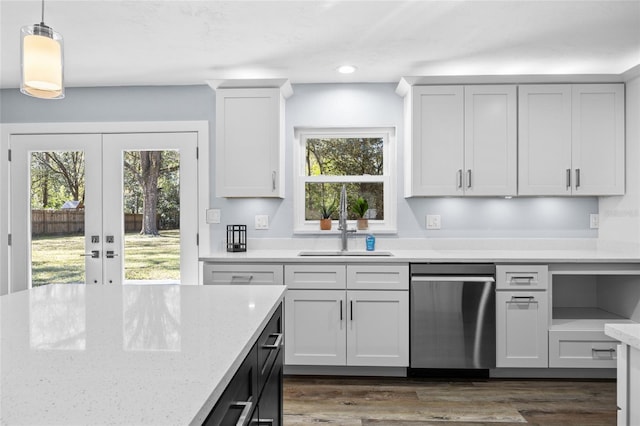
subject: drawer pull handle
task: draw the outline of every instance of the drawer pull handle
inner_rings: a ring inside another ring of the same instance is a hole
[[[274,419],[258,419],[256,420],[251,422],[252,425],[258,425],[258,426],[266,424],[267,425],[272,425],[275,423]]]
[[[250,396],[249,399],[246,401],[233,402],[231,405],[231,408],[243,408],[240,416],[235,426],[247,426],[251,420],[250,416],[253,404]]]
[[[344,320],[343,319],[343,302],[344,301],[340,300],[340,321]]]
[[[592,348],[592,358],[596,358],[597,356],[599,359],[598,354],[601,353],[607,353],[610,359],[614,359],[613,358],[616,352],[616,349],[612,348],[604,349]]]
[[[268,336],[272,337],[276,337],[276,339],[274,343],[270,345],[268,344],[263,345],[262,348],[272,350],[277,349],[281,346],[283,337],[283,333],[273,333]]]
[[[513,303],[537,303],[534,296],[512,296],[510,301],[508,302]]]
[[[234,275],[232,276],[231,277],[231,281],[236,281],[249,282],[253,279],[253,275]]]
[[[512,276],[511,279],[512,282],[519,282],[526,281],[526,285],[527,284],[531,283],[534,279],[534,277],[532,276]]]

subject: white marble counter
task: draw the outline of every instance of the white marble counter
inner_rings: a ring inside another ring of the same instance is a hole
[[[613,338],[638,350],[640,350],[640,324],[605,324],[605,334],[608,336]]]
[[[390,252],[393,256],[299,256],[299,252],[310,250],[290,249],[261,249],[253,250],[249,249],[247,252],[233,253],[222,251],[201,258],[202,261],[227,263],[252,261],[259,262],[302,262],[306,263],[321,262],[337,262],[354,263],[367,262],[388,263],[425,262],[512,263],[640,263],[640,255],[636,252],[610,251],[594,249],[547,249],[529,250],[463,249],[426,250],[422,249],[380,249],[380,251]]]
[[[200,424],[210,411],[282,299],[285,288],[281,286],[204,286],[148,285],[103,286],[95,285],[50,285],[0,297],[0,372],[1,378],[0,421],[1,425],[177,425]]]

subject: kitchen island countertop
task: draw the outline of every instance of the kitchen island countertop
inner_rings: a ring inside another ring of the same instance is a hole
[[[640,350],[640,324],[605,324],[605,334],[610,337],[638,350]]]
[[[133,285],[115,286],[66,284],[45,286],[0,297],[0,370],[1,376],[0,425],[54,424],[167,425],[202,424],[283,298],[285,286],[241,286]]]

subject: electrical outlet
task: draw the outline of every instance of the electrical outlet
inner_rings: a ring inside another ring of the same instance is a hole
[[[590,228],[593,229],[598,229],[599,227],[599,214],[590,214]]]
[[[221,220],[221,210],[219,209],[207,209],[206,212],[206,223],[211,224],[219,224]]]
[[[256,215],[255,218],[255,229],[258,230],[264,230],[269,229],[269,220],[268,222],[269,216],[267,215]]]
[[[439,215],[427,215],[426,218],[426,229],[434,230],[441,229],[441,216]]]

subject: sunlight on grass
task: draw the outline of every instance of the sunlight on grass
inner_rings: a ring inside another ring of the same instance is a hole
[[[180,280],[180,243],[179,230],[161,231],[159,237],[144,236],[137,234],[125,234],[125,280]],[[43,236],[32,238],[32,283],[34,287],[45,284],[54,283],[85,283],[84,268],[85,258],[81,256],[84,252],[84,236]]]

